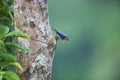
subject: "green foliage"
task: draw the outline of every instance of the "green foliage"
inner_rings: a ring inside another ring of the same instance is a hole
[[[6,26],[0,24],[0,39],[7,33],[9,32],[9,28]]]
[[[6,71],[4,75],[6,75],[3,77],[7,80],[20,80],[19,76],[15,73],[11,71]],[[12,76],[11,77],[11,75],[12,75]]]
[[[13,26],[13,11],[14,13],[13,6],[13,0],[0,0],[0,22],[5,24],[6,23],[12,24]]]
[[[7,62],[16,62],[17,61],[16,57],[8,53],[3,53],[5,54],[0,54],[0,62],[4,62],[2,61]]]
[[[5,40],[9,37],[16,37],[31,38],[26,34],[15,31],[11,32],[9,32],[9,28],[7,26],[1,25],[0,26],[1,29],[0,30],[1,34],[0,32],[0,73],[2,73],[2,71],[6,72],[3,74],[0,74],[0,78],[3,78],[7,80],[19,80],[19,77],[13,72],[11,72],[5,69],[10,66],[14,66],[21,70],[22,72],[23,70],[21,66],[17,61],[16,57],[11,54],[7,49],[7,47],[10,47],[8,46],[13,47],[19,49],[25,52],[26,53],[32,54],[31,53],[27,48],[26,48],[14,42],[6,42]]]
[[[19,76],[10,68],[11,66],[14,67],[18,68],[20,71],[24,71],[23,70],[22,66],[18,63],[16,58],[13,54],[12,56],[13,53],[12,48],[15,48],[25,52],[25,53],[30,54],[31,54],[30,50],[16,43],[12,40],[15,37],[29,38],[28,39],[30,38],[27,34],[16,31],[13,31],[14,22],[13,19],[14,8],[13,3],[14,0],[0,0],[0,80],[20,80]]]
[[[16,31],[11,31],[13,32],[9,32],[5,37],[6,38],[7,37],[11,37],[13,36],[18,37],[29,38],[31,37],[27,35],[27,34]]]
[[[6,42],[5,45],[8,46],[14,47],[19,49],[25,52],[26,53],[31,54],[30,50],[16,43],[10,42]]]
[[[16,67],[22,71],[23,71],[23,69],[19,63],[17,62],[11,62],[10,65],[16,66]]]
[[[4,76],[0,75],[0,80],[2,80],[2,77]]]

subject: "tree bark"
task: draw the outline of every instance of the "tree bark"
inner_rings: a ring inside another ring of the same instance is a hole
[[[25,71],[21,72],[18,70],[16,70],[21,79],[22,80],[50,80],[51,76],[52,67],[52,63],[54,55],[53,53],[54,53],[56,45],[56,41],[54,35],[52,33],[49,23],[48,13],[47,4],[47,0],[14,0],[14,14],[15,26],[15,30],[20,31],[29,35],[30,35],[31,39],[20,38],[20,37],[16,39],[17,42],[23,46],[31,50],[32,54],[33,55],[28,55],[22,51],[18,50],[15,51],[15,54],[18,60],[21,64],[24,70]]]

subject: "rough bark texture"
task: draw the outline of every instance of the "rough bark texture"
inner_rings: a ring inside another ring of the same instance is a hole
[[[31,55],[27,55],[23,52],[18,50],[15,51],[16,55],[16,56],[18,60],[21,64],[23,67],[24,71],[22,72],[21,72],[18,70],[15,71],[20,75],[21,80],[50,80],[52,68],[52,61],[54,56],[53,52],[54,53],[56,45],[56,41],[53,34],[52,35],[51,29],[49,25],[48,13],[47,6],[47,0],[14,0],[14,14],[15,26],[15,30],[22,31],[20,32],[26,33],[30,35],[31,39],[17,38],[17,40],[16,41],[23,46],[29,49],[30,49],[33,54]]]

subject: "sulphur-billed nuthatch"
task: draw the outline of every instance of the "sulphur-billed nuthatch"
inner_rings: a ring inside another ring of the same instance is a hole
[[[59,39],[67,41],[69,40],[69,37],[65,34],[64,34],[61,32],[52,27],[52,29],[56,32],[56,36],[55,37],[57,41]]]

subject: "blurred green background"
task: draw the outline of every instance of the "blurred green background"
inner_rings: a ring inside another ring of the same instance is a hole
[[[49,12],[50,21],[50,25],[54,27],[60,31],[68,35],[69,35],[70,40],[66,43],[62,41],[59,40],[58,43],[56,51],[53,65],[53,69],[52,80],[120,80],[120,0],[48,0]]]

